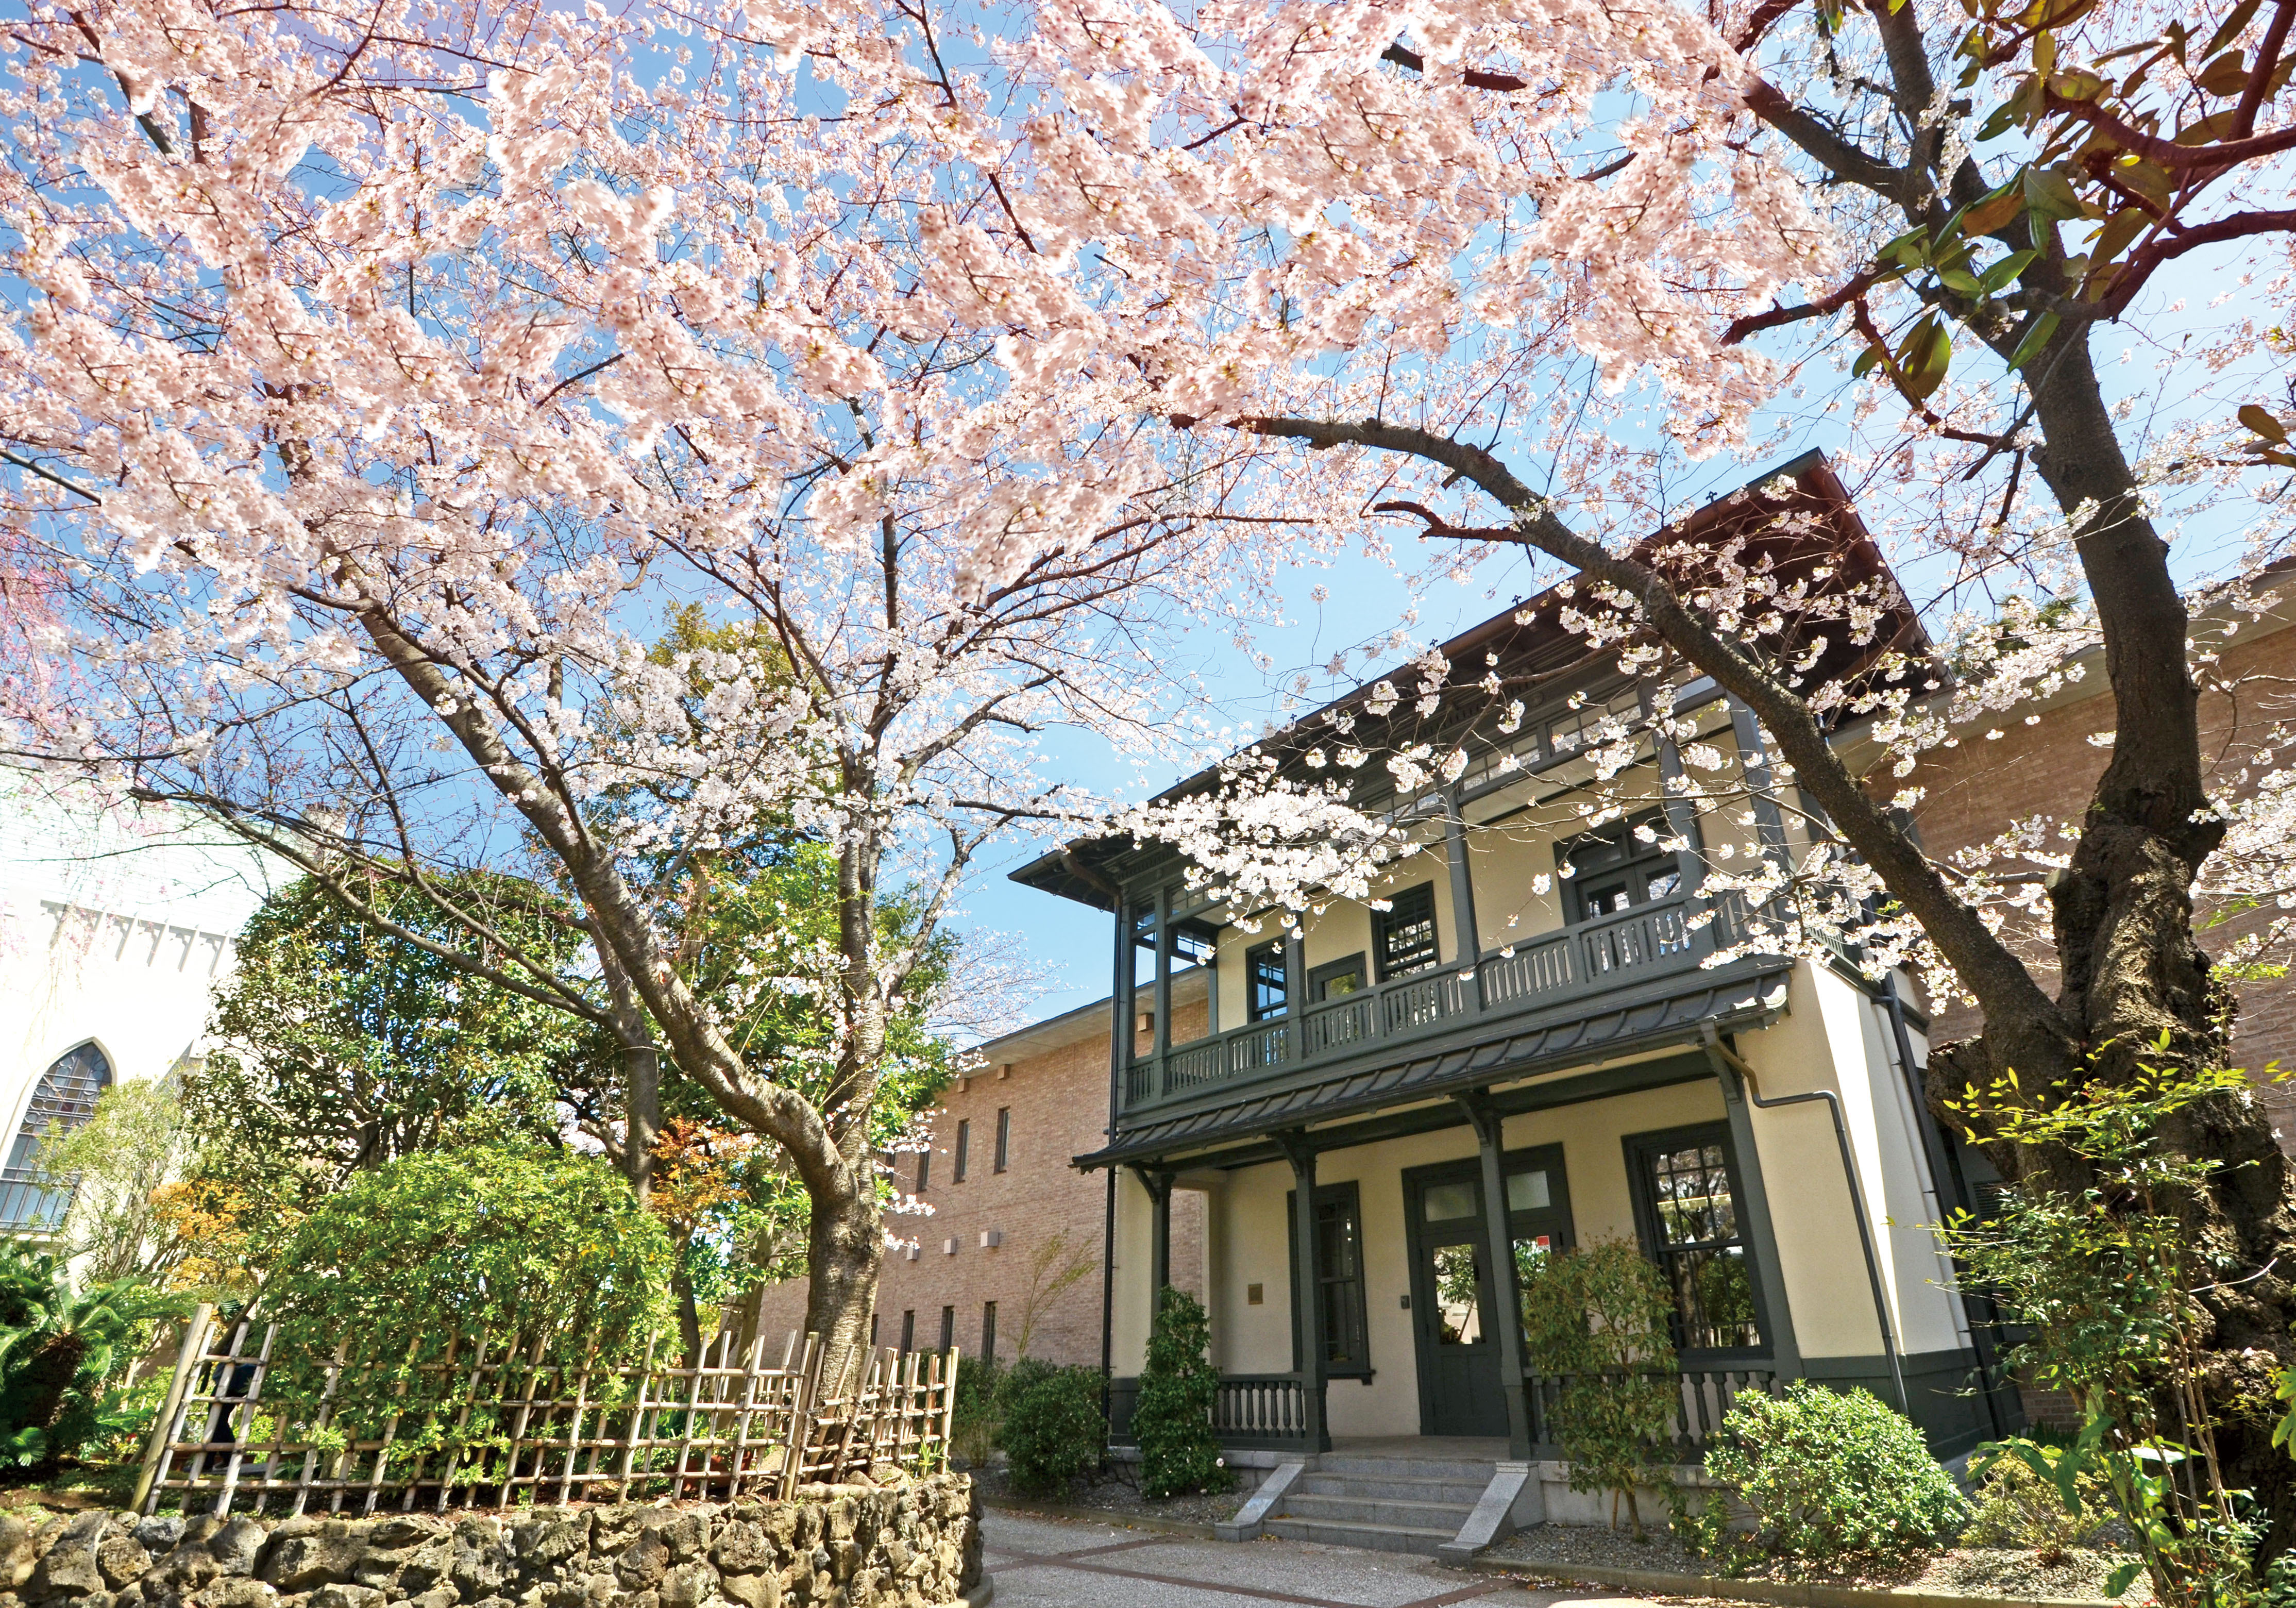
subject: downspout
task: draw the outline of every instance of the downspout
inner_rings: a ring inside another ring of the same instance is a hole
[[[1732,1073],[1740,1079],[1747,1100],[1756,1109],[1769,1110],[1822,1101],[1826,1103],[1833,1121],[1885,1354],[1901,1414],[1911,1418],[1909,1400],[1879,1268],[1875,1243],[1869,1225],[1839,1095],[1828,1089],[1764,1099],[1759,1095],[1753,1069],[1721,1043],[1718,1031],[1710,1021],[1699,1025],[1703,1047],[1718,1077]]]

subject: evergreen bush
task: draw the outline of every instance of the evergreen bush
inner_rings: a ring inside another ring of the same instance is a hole
[[[1757,1516],[1760,1542],[1775,1551],[1808,1562],[1825,1563],[1855,1555],[1899,1555],[1924,1548],[1958,1532],[1972,1514],[1969,1504],[1910,1422],[1862,1389],[1840,1393],[1808,1381],[1796,1381],[1782,1399],[1755,1393],[1738,1398],[1706,1454],[1706,1472],[1734,1487]]]
[[[1100,1467],[1106,1456],[1107,1428],[1101,1404],[1102,1378],[1096,1368],[1062,1367],[1023,1358],[1008,1370],[1000,1392],[1004,1407],[998,1436],[1007,1455],[1011,1486],[1019,1494],[1041,1497],[1065,1496],[1078,1479]]]
[[[1143,1490],[1149,1497],[1227,1490],[1234,1482],[1210,1425],[1218,1387],[1218,1372],[1210,1359],[1209,1317],[1203,1307],[1186,1292],[1168,1287],[1164,1290],[1151,1335],[1131,1426],[1142,1456]]]
[[[1652,1481],[1651,1464],[1666,1462],[1680,1396],[1669,1327],[1672,1300],[1659,1271],[1632,1243],[1607,1240],[1553,1255],[1517,1251],[1526,1346],[1532,1372],[1563,1380],[1554,1406],[1554,1432],[1569,1459],[1571,1490],[1611,1492],[1624,1498],[1637,1538],[1644,1532],[1636,1487]]]

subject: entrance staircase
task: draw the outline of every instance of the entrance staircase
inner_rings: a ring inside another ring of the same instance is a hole
[[[1493,1481],[1496,1462],[1465,1457],[1397,1456],[1336,1452],[1322,1454],[1297,1479],[1259,1522],[1267,1532],[1292,1538],[1368,1549],[1432,1555],[1456,1538]]]

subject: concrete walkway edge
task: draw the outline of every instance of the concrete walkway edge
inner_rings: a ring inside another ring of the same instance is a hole
[[[1597,1585],[1626,1588],[1654,1596],[1710,1597],[1783,1605],[1786,1608],[2125,1608],[2101,1599],[2006,1598],[1952,1595],[1899,1588],[1851,1587],[1809,1583],[1685,1575],[1596,1565],[1549,1565],[1529,1560],[1477,1557],[1457,1566],[1477,1573],[1515,1576],[1579,1585]]]

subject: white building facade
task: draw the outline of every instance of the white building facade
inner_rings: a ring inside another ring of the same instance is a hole
[[[67,1202],[38,1187],[34,1162],[42,1136],[85,1122],[102,1089],[116,1083],[163,1078],[198,1061],[216,990],[233,970],[237,936],[263,898],[292,878],[291,868],[237,840],[211,820],[184,808],[104,804],[88,785],[22,769],[0,769],[0,1107],[9,1140],[0,1171],[0,1234],[40,1234],[53,1229]]]

